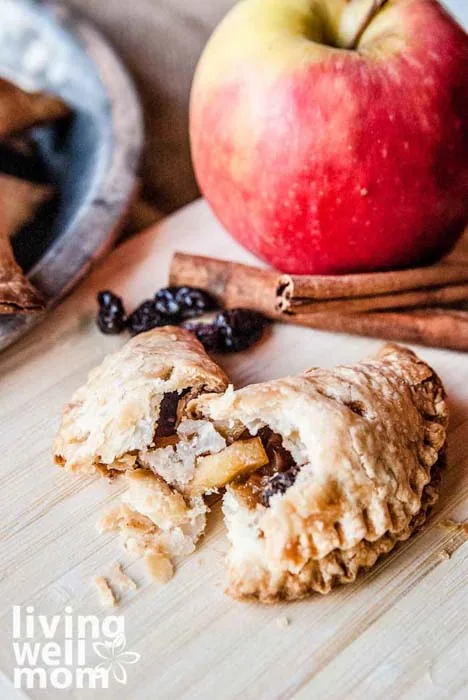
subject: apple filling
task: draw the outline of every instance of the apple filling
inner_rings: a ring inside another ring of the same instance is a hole
[[[183,417],[187,402],[190,398],[190,388],[180,394],[173,392],[164,396],[160,406],[159,416],[152,445],[138,452],[135,458],[135,466],[149,470],[188,497],[205,495],[218,490],[237,477],[246,476],[255,470],[266,465],[268,461],[261,439],[249,436],[243,440],[238,439],[245,430],[243,426],[231,426],[229,430],[221,424],[215,427],[209,420],[193,420]]]
[[[283,445],[282,437],[266,425],[254,436],[240,423],[228,426],[203,420],[183,420],[179,426],[172,444],[148,452],[140,456],[145,466],[164,478],[169,483],[176,486],[188,497],[200,496],[219,491],[229,484],[247,506],[254,509],[258,503],[268,508],[272,496],[284,492],[293,485],[300,469],[289,452]]]
[[[203,497],[229,486],[248,508],[253,509],[259,504],[268,507],[273,496],[278,493],[284,493],[294,482],[299,470],[289,451],[285,449],[281,436],[265,426],[254,436],[238,420],[227,424],[185,417],[186,401],[191,396],[188,390],[180,394],[175,392],[164,395],[152,445],[129,456],[127,462],[130,467],[124,474],[128,486],[119,505],[104,516],[100,524],[101,531],[119,531],[123,537],[124,546],[135,554],[149,557],[148,562],[168,558],[167,571],[172,566],[171,561],[174,557],[191,553],[205,528],[208,509]]]
[[[175,392],[165,395],[161,403],[159,416],[151,445],[121,459],[128,466],[123,477],[128,485],[118,506],[106,514],[99,525],[101,531],[117,531],[121,533],[126,548],[135,554],[153,557],[165,556],[170,558],[191,553],[205,528],[207,508],[202,496],[217,491],[235,478],[245,477],[269,462],[260,437],[238,438],[240,430],[232,429],[229,435],[222,425],[217,428],[207,420],[193,420],[183,417],[187,397],[191,398],[189,389],[181,395]]]
[[[267,457],[267,463],[253,473],[238,476],[231,484],[231,489],[249,509],[253,509],[259,504],[269,508],[271,498],[278,493],[284,493],[289,487],[293,485],[300,470],[289,451],[284,447],[282,437],[266,426],[259,431],[258,436],[262,443]]]
[[[168,483],[184,492],[193,478],[198,460],[201,456],[215,454],[225,449],[227,445],[225,438],[217,432],[210,422],[204,421],[182,420],[172,435],[156,439],[153,447],[140,451],[138,461],[141,466],[150,470],[161,477]]]
[[[291,455],[283,446],[281,436],[267,427],[262,428],[256,436],[250,434],[242,424],[227,425],[203,420],[182,419],[170,436],[165,429],[162,437],[156,437],[154,447],[140,452],[137,461],[140,466],[150,470],[188,497],[200,496],[216,492],[230,483],[246,503],[253,507],[258,503],[268,507],[270,498],[276,493],[283,492],[294,482],[299,470]]]
[[[253,472],[267,465],[269,461],[261,440],[258,436],[248,439],[236,441],[217,454],[208,455],[197,460],[194,476],[188,487],[189,491],[192,495],[200,495],[223,487],[235,479],[248,477]]]

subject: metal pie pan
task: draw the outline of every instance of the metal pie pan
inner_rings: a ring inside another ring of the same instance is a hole
[[[66,123],[44,126],[33,130],[32,136],[57,185],[57,196],[52,204],[42,209],[37,218],[25,227],[13,240],[16,257],[31,281],[48,301],[47,311],[84,276],[89,268],[111,247],[136,188],[138,166],[143,140],[141,108],[132,81],[113,50],[99,32],[74,12],[54,3],[40,5],[31,0],[0,0],[0,76],[28,90],[51,92],[62,98],[74,111]],[[0,349],[5,348],[42,320],[44,313],[0,316]]]

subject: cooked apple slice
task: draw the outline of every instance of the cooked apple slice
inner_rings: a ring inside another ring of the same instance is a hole
[[[245,440],[240,440],[233,443],[218,453],[198,458],[193,479],[189,486],[190,495],[201,495],[211,490],[223,487],[235,478],[241,476],[246,475],[268,464],[269,460],[260,438],[256,437]]]
[[[167,528],[171,526],[179,526],[187,521],[189,509],[182,495],[171,488],[165,481],[146,469],[137,469],[126,473],[128,490],[122,499],[134,510],[148,517],[160,528]]]

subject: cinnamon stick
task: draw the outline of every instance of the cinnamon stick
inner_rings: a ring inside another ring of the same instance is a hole
[[[223,260],[177,252],[172,259],[169,275],[169,284],[175,286],[187,285],[204,289],[223,302],[225,306],[230,308],[239,307],[251,308],[262,312],[269,317],[279,318],[283,315],[276,311],[276,293],[280,274],[272,270],[258,268]]]
[[[188,284],[201,287],[222,298],[227,306],[251,306],[271,316],[273,309],[280,315],[332,312],[356,313],[388,309],[446,305],[468,300],[468,265],[441,264],[423,268],[389,272],[335,276],[301,276],[283,275],[273,270],[257,268],[237,263],[181,253],[175,253],[170,273],[171,284]]]
[[[452,303],[468,299],[468,265],[439,264],[427,267],[378,273],[352,274],[337,276],[298,276],[284,275],[280,278],[277,303],[278,309],[286,313],[304,313],[329,310],[338,311],[357,312],[390,308],[402,308],[412,306]]]
[[[245,307],[259,310],[271,319],[323,330],[368,336],[463,351],[468,351],[468,311],[438,307],[423,309],[406,309],[399,311],[386,311],[366,313],[341,313],[334,311],[307,313],[286,314],[277,308],[278,281],[281,277],[277,272],[210,258],[180,253],[175,253],[170,270],[170,284],[201,287],[214,295],[228,308]],[[401,284],[398,277],[392,277],[392,285]]]
[[[416,307],[421,307],[441,305],[448,305],[468,300],[468,283],[462,284],[448,284],[444,286],[425,287],[403,292],[390,292],[367,296],[336,299],[325,301],[306,299],[306,300],[294,298],[286,299],[284,295],[277,300],[277,309],[287,315],[327,312],[336,312],[357,313],[390,309]]]
[[[326,331],[337,332],[417,344],[466,352],[468,351],[468,311],[437,307],[424,309],[352,314],[324,313],[291,316],[281,319],[286,322]]]

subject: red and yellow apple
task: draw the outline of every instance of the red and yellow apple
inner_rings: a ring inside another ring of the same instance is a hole
[[[190,128],[193,162],[200,187],[218,218],[239,242],[280,270],[295,273],[334,273],[386,269],[427,263],[450,251],[468,221],[468,36],[435,0],[240,0],[214,32],[199,62],[191,94]]]

